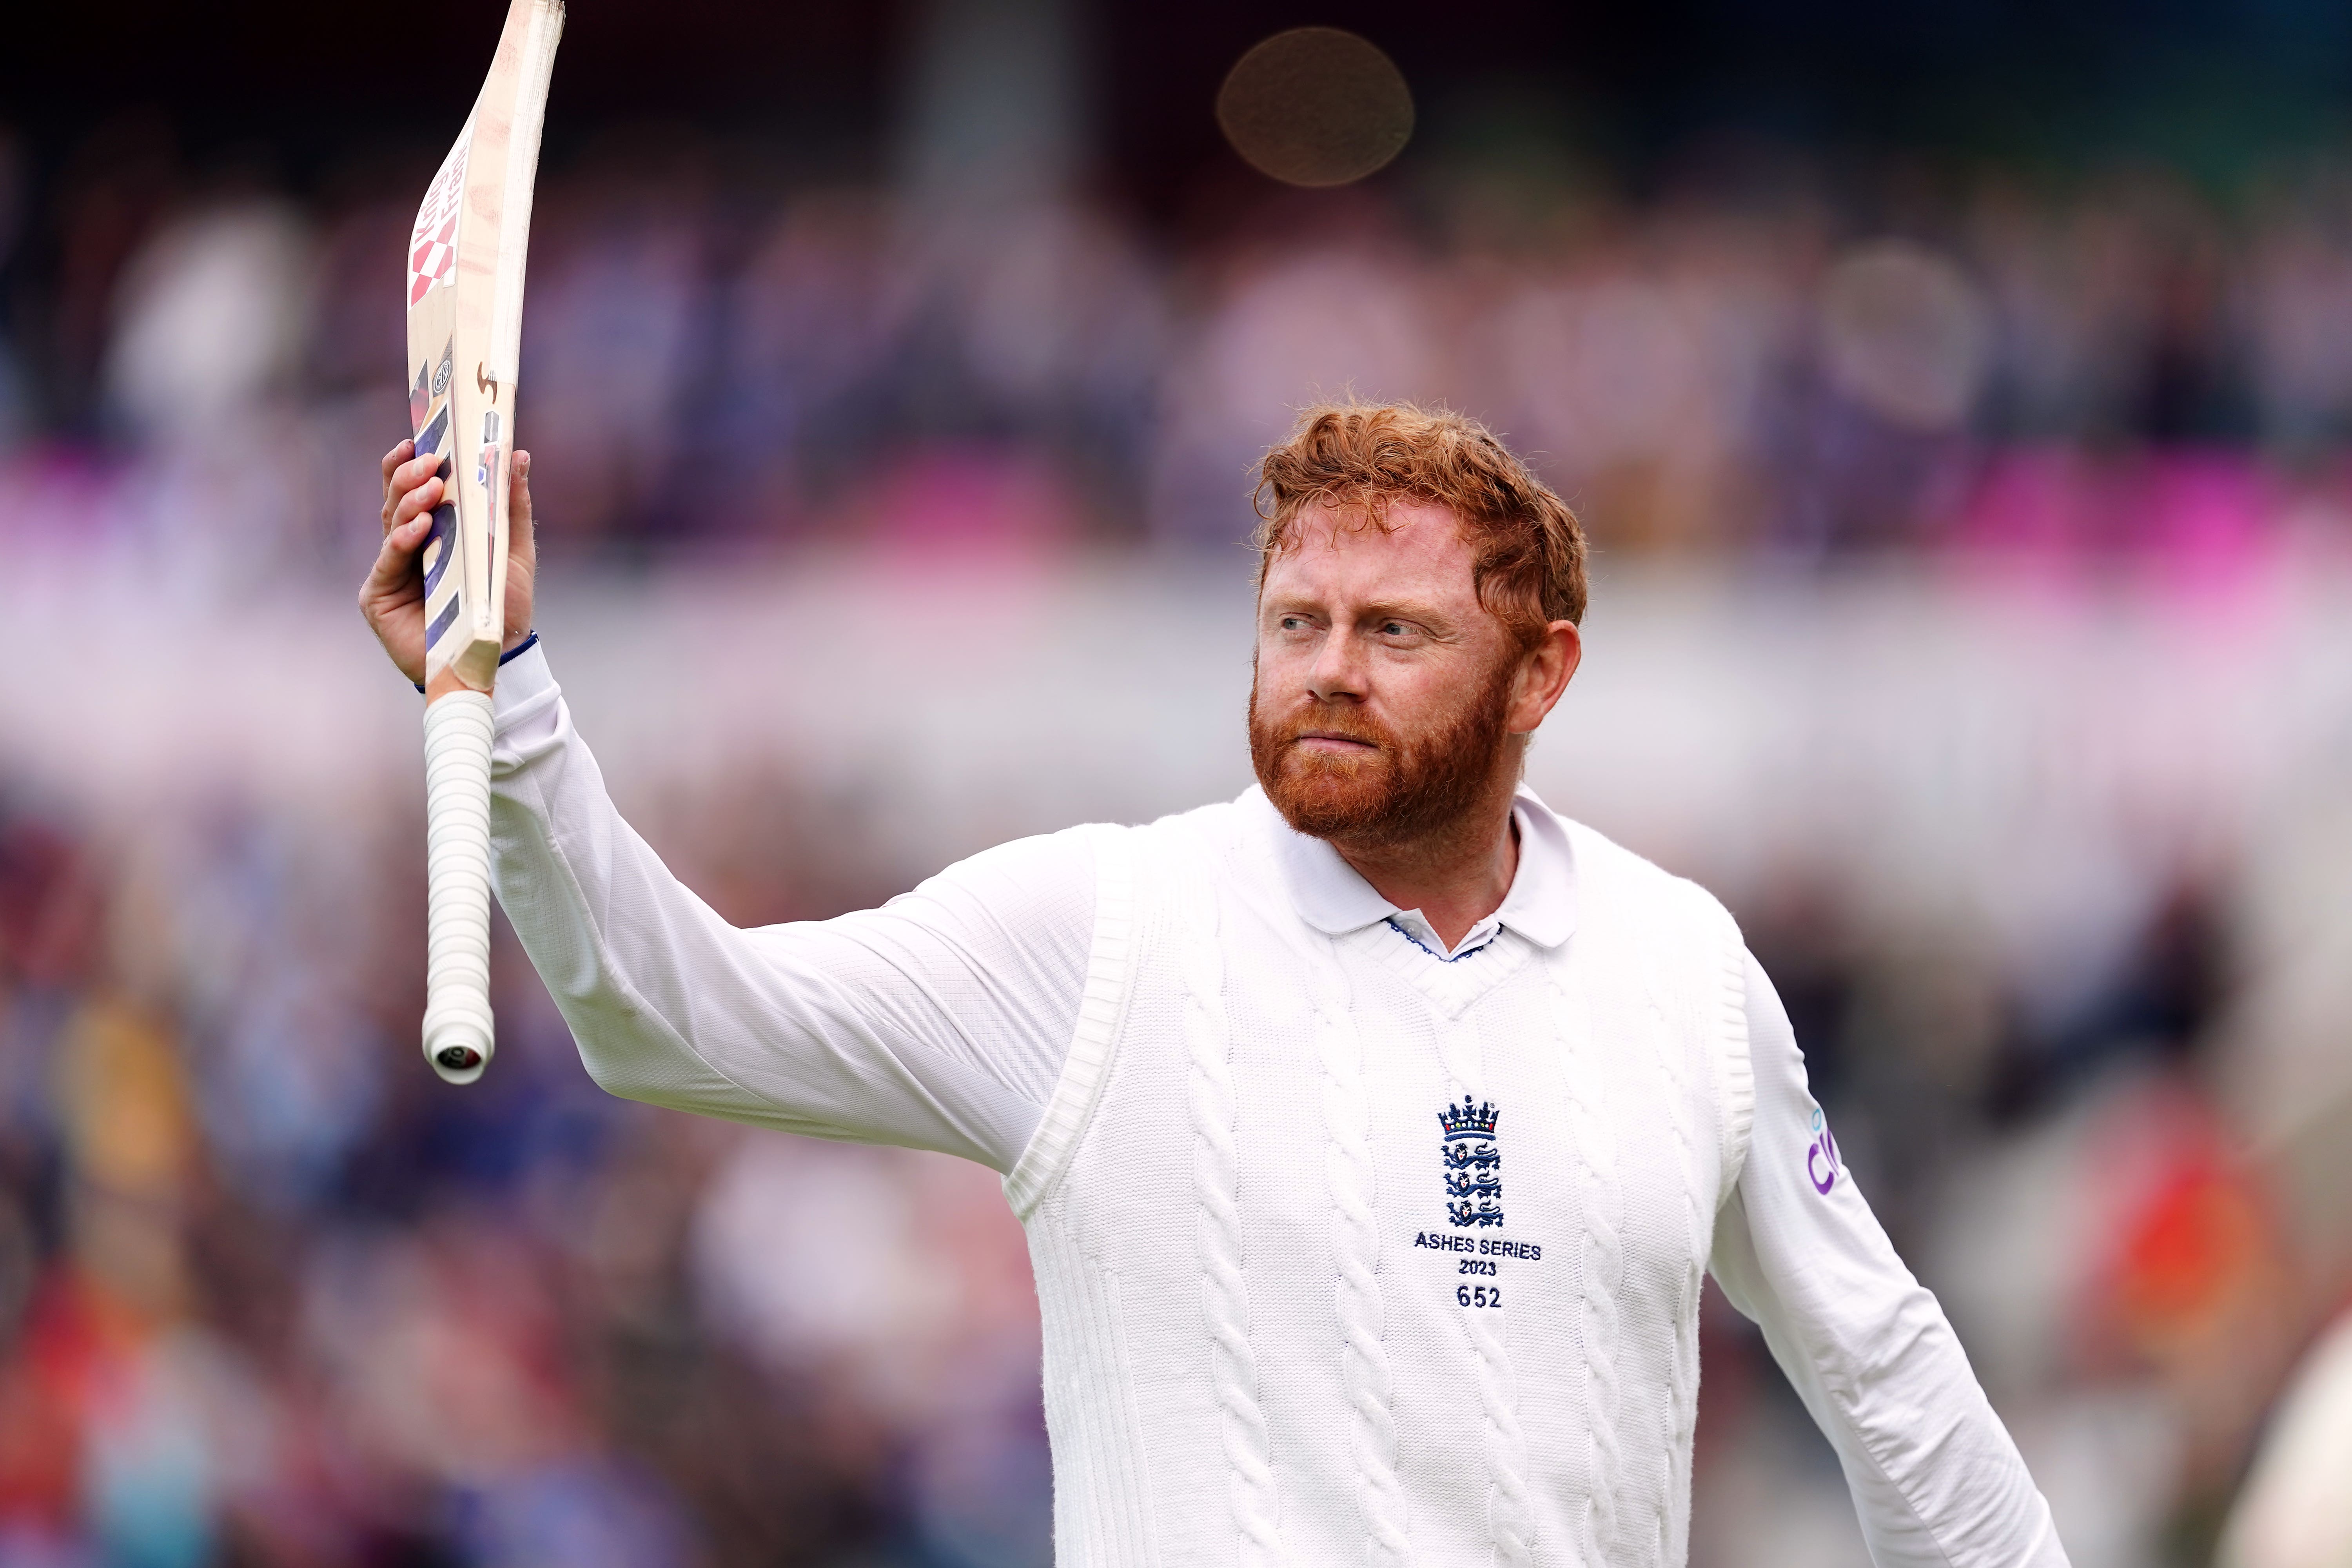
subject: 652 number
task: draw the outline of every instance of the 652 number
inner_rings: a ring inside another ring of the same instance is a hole
[[[1456,1287],[1457,1302],[1464,1307],[1497,1308],[1501,1305],[1500,1286],[1489,1287],[1484,1286],[1473,1287],[1465,1285]]]

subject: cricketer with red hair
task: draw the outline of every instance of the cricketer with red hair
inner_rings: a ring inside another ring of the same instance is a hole
[[[991,1166],[1028,1232],[1039,1287],[1060,1563],[1681,1563],[1686,1559],[1700,1283],[1707,1271],[1752,1319],[1839,1455],[1880,1568],[2053,1568],[2066,1561],[2047,1510],[1934,1298],[1905,1269],[1835,1152],[1783,1007],[1719,903],[1538,801],[1520,782],[1528,744],[1576,672],[1586,595],[1583,539],[1570,510],[1483,427],[1442,410],[1348,405],[1311,408],[1263,464],[1255,662],[1246,734],[1258,784],[1236,799],[1139,827],[1091,826],[1001,846],[952,867],[884,907],[826,921],[736,930],[675,879],[615,812],[540,647],[516,656],[498,678],[493,826],[499,895],[600,1085],[645,1101],[826,1137],[942,1150]],[[386,456],[383,550],[361,593],[362,610],[404,674],[423,662],[415,555],[439,483],[403,445]],[[509,643],[522,647],[531,606],[527,462],[518,454]]]

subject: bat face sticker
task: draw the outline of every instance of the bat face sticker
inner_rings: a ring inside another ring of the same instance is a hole
[[[444,400],[451,371],[454,343],[446,346],[428,384],[426,368],[420,366],[416,384],[410,396],[416,455],[440,454],[446,458],[438,471],[446,485],[451,469],[446,460],[452,410]],[[436,509],[423,553],[425,592],[429,600],[435,595],[455,552],[457,520],[455,498],[445,496],[444,503]]]
[[[435,285],[448,285],[454,277],[458,210],[470,141],[470,126],[450,151],[422,204],[410,245],[408,304],[413,308]]]
[[[481,441],[478,452],[475,479],[483,490],[486,503],[484,512],[488,536],[494,542],[498,537],[502,485],[499,481],[501,476],[502,454],[499,447],[500,417],[496,409],[484,412]]]
[[[457,512],[454,498],[447,498],[435,510],[425,549],[425,586],[428,601],[436,595],[455,552]],[[416,449],[419,454],[443,453],[449,428],[449,410],[445,405],[417,438]],[[450,467],[445,458],[438,471],[446,483]],[[441,623],[446,626],[448,615],[445,612]]]
[[[446,393],[452,371],[453,342],[446,346],[436,369],[428,363],[420,364],[415,382],[409,394],[410,429],[419,437],[419,452],[428,449],[428,444],[422,439],[427,416],[436,402]]]

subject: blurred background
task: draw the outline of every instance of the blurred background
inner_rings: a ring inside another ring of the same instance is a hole
[[[1648,6],[919,0],[876,5],[583,0],[558,60],[532,244],[521,430],[535,456],[548,650],[625,812],[697,889],[739,922],[819,917],[877,901],[1004,837],[1183,808],[1244,787],[1251,460],[1318,394],[1441,400],[1490,422],[1580,509],[1596,552],[1586,665],[1532,763],[1548,800],[1724,895],[1787,997],[1843,1151],[1907,1258],[1943,1299],[2052,1502],[2076,1566],[2295,1563],[2231,1520],[2281,1404],[2352,1286],[2352,9],[2330,3],[1680,0]],[[378,534],[378,456],[404,433],[401,267],[415,205],[480,80],[501,7],[126,4],[15,17],[0,73],[0,1564],[1005,1565],[1049,1560],[1048,1489],[1027,1257],[989,1173],[939,1158],[800,1142],[610,1101],[591,1087],[529,965],[501,935],[499,1062],[478,1088],[447,1089],[417,1059],[425,919],[416,708],[351,608]],[[1694,1563],[1842,1568],[1867,1562],[1834,1463],[1746,1324],[1717,1300],[1706,1316]],[[1211,108],[1225,70],[1263,37],[1310,21],[1359,30],[1403,70],[1419,123],[1395,163],[1344,190],[1281,187],[1223,145]]]

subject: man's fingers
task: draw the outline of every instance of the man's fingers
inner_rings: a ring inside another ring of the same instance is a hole
[[[442,487],[438,479],[428,479],[424,484],[402,493],[388,521],[389,529],[396,529],[434,510],[440,503]]]
[[[443,459],[430,453],[393,464],[386,474],[384,500],[382,516],[386,530],[398,526],[402,519],[398,512],[402,503],[440,468]],[[395,447],[394,455],[401,449]]]
[[[388,531],[357,596],[362,613],[395,664],[412,682],[424,679],[422,648],[424,588],[417,568],[418,550],[430,531],[427,520],[419,519]]]
[[[404,437],[386,453],[382,461],[383,475],[387,486],[391,483],[395,469],[414,449],[413,440]]]
[[[403,493],[388,521],[390,530],[396,530],[438,506],[443,497],[444,486],[439,478],[427,475],[422,482]]]
[[[391,595],[404,586],[413,574],[415,556],[429,533],[429,518],[413,518],[386,532],[363,589],[364,599],[379,599]]]

